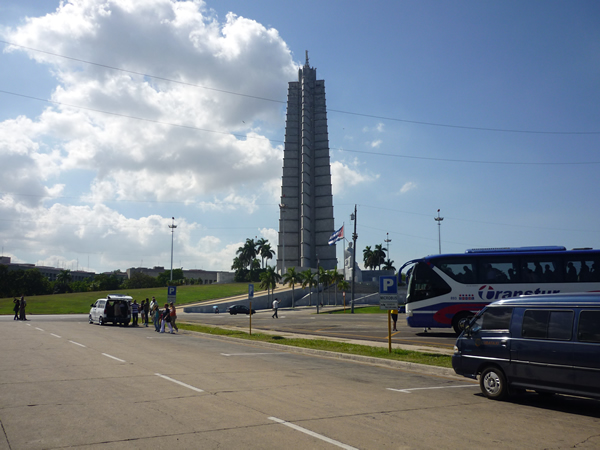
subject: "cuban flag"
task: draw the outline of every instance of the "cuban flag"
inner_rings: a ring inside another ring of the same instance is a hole
[[[338,241],[344,238],[344,226],[341,227],[341,228],[333,233],[329,239],[328,244],[331,245],[335,244]]]

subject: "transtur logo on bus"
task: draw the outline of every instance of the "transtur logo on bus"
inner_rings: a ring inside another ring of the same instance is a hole
[[[481,299],[486,300],[495,300],[516,297],[520,295],[528,295],[552,293],[559,293],[561,290],[543,290],[539,288],[532,290],[520,291],[522,290],[508,291],[510,290],[503,291],[499,290],[497,291],[490,285],[484,285],[479,288],[478,294]]]

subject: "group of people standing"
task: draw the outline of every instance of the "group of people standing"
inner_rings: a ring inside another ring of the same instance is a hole
[[[156,332],[164,333],[167,325],[169,329],[169,333],[174,334],[174,329],[178,332],[178,328],[176,324],[177,315],[175,306],[173,302],[164,304],[164,309],[161,309],[154,296],[151,301],[147,298],[140,303],[139,305],[135,299],[132,304],[132,322],[133,326],[138,326],[138,318],[141,313],[141,321],[147,328],[149,323],[149,318],[151,315]]]
[[[161,309],[154,296],[149,304],[148,304],[146,299],[146,303],[149,307],[149,311],[152,316],[153,323],[155,327],[155,332],[165,333],[165,328],[167,325],[169,329],[169,333],[174,334],[174,329],[178,332],[178,328],[176,324],[177,315],[176,312],[176,308],[173,302],[164,304],[164,309]]]
[[[29,320],[27,319],[26,319],[25,308],[27,303],[24,296],[23,297],[22,295],[20,299],[14,298],[13,303],[14,301],[14,306],[13,310],[15,314],[13,320]]]

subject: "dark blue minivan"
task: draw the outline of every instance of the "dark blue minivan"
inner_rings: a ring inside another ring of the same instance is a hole
[[[479,376],[481,391],[487,398],[502,399],[513,393],[523,392],[528,389],[543,394],[559,393],[600,399],[600,293],[570,294],[534,295],[498,301],[487,306],[479,312],[457,339],[452,362],[456,374],[475,379]]]

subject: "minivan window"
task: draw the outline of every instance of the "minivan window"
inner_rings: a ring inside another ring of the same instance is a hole
[[[532,309],[525,311],[523,319],[522,333],[522,337],[542,339],[565,340],[570,340],[572,335],[573,311],[556,311]]]
[[[476,320],[472,327],[472,331],[487,330],[504,331],[509,329],[513,308],[507,307],[497,307],[495,308],[490,308],[484,311]]]
[[[578,337],[579,341],[587,342],[600,343],[600,311],[589,310],[587,311],[581,311],[579,320],[578,331]]]

